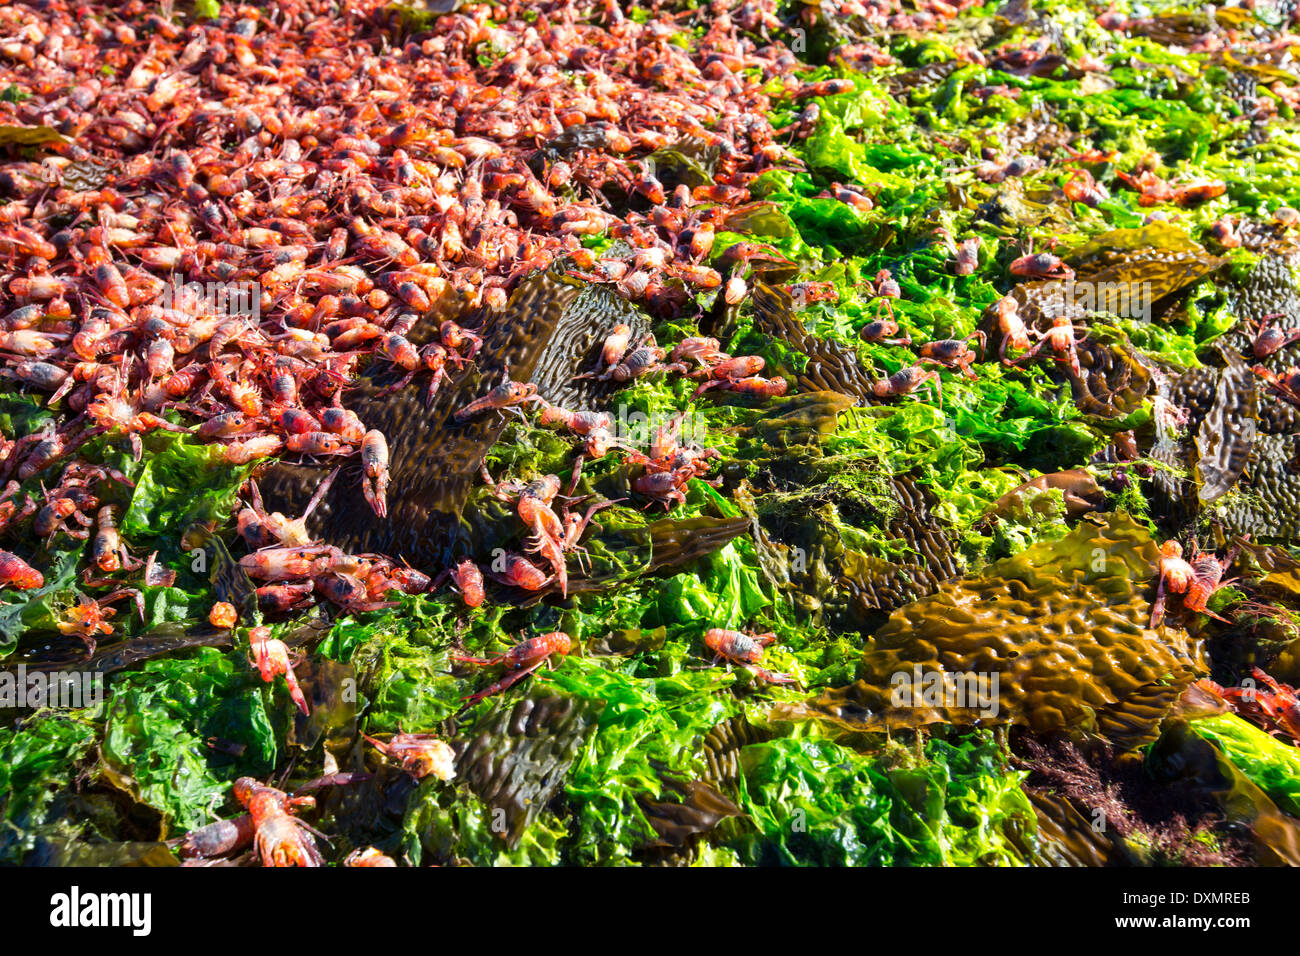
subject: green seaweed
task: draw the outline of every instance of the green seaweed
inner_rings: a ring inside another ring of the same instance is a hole
[[[140,802],[157,810],[167,823],[187,830],[208,823],[227,797],[230,783],[242,774],[265,775],[276,763],[279,746],[267,690],[252,667],[235,655],[204,648],[187,660],[153,661],[115,683],[113,696],[107,707],[101,752],[103,769],[109,780]],[[243,749],[237,758],[213,750],[209,742],[215,739]]]
[[[1215,744],[1246,776],[1268,794],[1281,809],[1293,816],[1300,817],[1300,752],[1295,747],[1275,738],[1233,714],[1220,714],[1191,721],[1190,726],[1194,732]]]
[[[797,865],[1023,865],[1014,836],[1034,833],[1034,813],[1019,784],[1025,774],[1007,769],[1003,758],[989,736],[974,735],[952,742],[935,739],[925,745],[925,760],[901,759],[897,767],[816,738],[783,738],[742,748],[742,801],[757,831],[732,843],[745,863]]]
[[[0,727],[0,862],[18,864],[42,836],[79,831],[79,827],[65,817],[69,771],[85,762],[95,746],[97,728],[93,724],[74,715],[47,713],[28,721],[21,730]]]

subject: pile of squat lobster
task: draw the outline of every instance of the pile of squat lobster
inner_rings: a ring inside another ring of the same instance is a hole
[[[693,293],[715,289],[732,305],[745,299],[747,270],[779,252],[740,242],[714,255],[714,237],[733,221],[763,212],[747,188],[763,171],[802,165],[776,138],[812,131],[815,102],[788,131],[774,130],[766,119],[775,97],[797,102],[848,91],[848,80],[797,81],[798,60],[776,39],[760,47],[752,37],[778,25],[769,3],[726,4],[635,24],[608,4],[542,4],[531,24],[520,9],[473,6],[435,21],[422,42],[392,47],[380,3],[339,12],[325,2],[285,2],[269,15],[249,6],[221,19],[178,25],[136,0],[87,20],[62,3],[6,6],[0,18],[16,49],[0,67],[0,81],[33,93],[19,103],[0,102],[0,119],[15,125],[52,125],[65,137],[44,160],[3,163],[0,250],[7,260],[0,372],[66,411],[34,434],[1,441],[0,531],[93,538],[91,559],[110,600],[139,593],[121,574],[141,566],[121,544],[105,484],[127,480],[77,461],[77,450],[101,436],[128,440],[138,459],[151,431],[185,432],[214,446],[227,464],[244,464],[282,455],[362,457],[362,495],[378,515],[387,514],[388,441],[345,407],[348,389],[363,358],[392,363],[404,373],[398,387],[423,374],[431,397],[453,367],[473,361],[480,339],[454,322],[442,323],[437,341],[417,349],[406,337],[420,316],[451,295],[470,308],[501,309],[519,278],[564,257],[576,273],[667,315],[691,306]],[[240,521],[251,547],[290,549],[249,556],[265,608],[285,611],[318,594],[351,610],[382,606],[388,590],[422,590],[423,576],[383,559],[360,559],[308,540],[302,521],[266,514],[255,499]],[[761,357],[723,357],[713,339],[686,340],[666,358],[652,339],[615,358],[617,329],[598,375],[618,382],[692,362],[701,387],[766,397],[784,394],[785,379],[761,377]],[[632,489],[670,508],[710,456],[705,449],[665,446],[630,453],[645,468]],[[719,155],[711,183],[666,189],[644,156],[685,138],[698,140]],[[542,422],[567,426],[584,439],[582,456],[597,457],[616,445],[599,414],[546,408]],[[214,283],[255,288],[253,314],[220,314],[201,290]],[[1009,312],[999,318],[1010,343],[1025,348],[1031,335],[1072,358],[1072,329],[1032,333]],[[969,371],[973,355],[962,341],[925,344],[919,361]],[[88,641],[111,632],[112,609],[85,607],[63,623]],[[875,384],[881,398],[910,393],[939,375],[915,365]],[[4,552],[0,584],[39,588],[44,576],[18,555]],[[519,403],[530,386],[508,382],[458,415]],[[519,586],[544,587],[548,576],[520,555],[507,576]],[[582,246],[582,237],[603,233],[632,247],[627,255],[596,255]],[[873,201],[858,187],[834,183],[822,195],[862,211]],[[603,190],[611,186],[652,206],[615,215]],[[1016,273],[1043,275],[1045,253],[1013,264]],[[582,144],[565,155],[537,148],[565,135]],[[572,549],[577,540],[551,533],[542,554]],[[685,50],[674,41],[697,15],[702,29]],[[163,584],[171,573],[150,559],[142,581]],[[915,16],[952,17],[964,4],[940,4]],[[485,41],[503,56],[485,67],[474,52]],[[894,334],[896,322],[864,328],[864,338]],[[898,286],[882,274],[877,292],[887,300]],[[958,253],[958,272],[971,265],[969,240]],[[1021,175],[1013,162],[981,176]],[[58,481],[43,478],[64,462]],[[564,70],[581,67],[579,85]]]
[[[759,210],[746,186],[767,168],[799,166],[767,123],[773,79],[793,101],[842,91],[843,81],[803,84],[790,75],[799,63],[779,41],[760,47],[745,32],[776,24],[763,3],[733,21],[724,2],[699,14],[703,35],[667,13],[641,25],[605,4],[477,5],[435,21],[420,42],[393,47],[386,5],[288,1],[269,11],[226,5],[222,19],[177,24],[138,0],[87,16],[58,1],[0,9],[0,31],[10,37],[0,80],[32,95],[0,106],[0,125],[53,127],[62,137],[43,160],[0,163],[0,253],[7,267],[0,283],[0,373],[62,411],[32,435],[0,441],[0,535],[93,538],[87,584],[113,590],[63,623],[88,643],[112,632],[110,600],[139,594],[138,568],[116,530],[127,479],[77,459],[97,439],[128,441],[138,460],[150,432],[185,433],[216,448],[220,461],[238,466],[284,456],[361,456],[363,497],[380,517],[387,513],[388,441],[345,406],[361,361],[389,362],[435,394],[450,367],[472,362],[480,340],[453,322],[442,323],[437,341],[417,349],[406,336],[435,302],[498,311],[519,279],[561,258],[665,315],[692,305],[694,293],[721,286],[720,274],[706,264],[715,231]],[[351,557],[307,539],[303,521],[265,514],[255,496],[240,519],[264,608],[285,611],[318,594],[351,610],[382,606],[389,590],[422,590],[428,580],[385,559]],[[711,183],[666,191],[642,157],[691,136],[719,154]],[[639,490],[668,505],[680,499],[689,461],[651,455]],[[721,367],[704,386],[779,395],[785,382],[760,378]],[[39,589],[45,576],[17,553],[3,552],[0,585]],[[661,358],[651,341],[605,369],[617,381],[639,376]],[[212,286],[252,289],[248,310],[232,314],[213,306]],[[622,261],[585,250],[582,238],[604,233],[634,248]],[[610,212],[609,187],[659,205],[648,212]],[[722,292],[733,303],[745,296],[743,247],[737,246],[737,273]],[[582,145],[561,156],[537,148],[568,134]],[[170,572],[150,557],[142,583],[168,583]],[[476,52],[483,42],[509,54],[485,67]],[[588,429],[586,453],[599,451],[600,429]],[[691,33],[690,52],[672,41]],[[534,582],[521,564],[514,578]]]

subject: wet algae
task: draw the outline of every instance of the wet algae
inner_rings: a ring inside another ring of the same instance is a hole
[[[848,687],[831,689],[805,703],[782,710],[791,717],[821,717],[846,728],[874,731],[942,724],[964,726],[1010,723],[1045,732],[1077,728],[1097,730],[1106,711],[1134,708],[1141,717],[1160,719],[1146,693],[1159,686],[1174,694],[1205,670],[1200,642],[1176,627],[1147,628],[1151,608],[1145,577],[1158,552],[1146,530],[1121,514],[1100,525],[1085,521],[1060,541],[1035,544],[1017,556],[995,562],[980,572],[942,584],[936,594],[899,608],[869,642],[859,665],[860,680]],[[895,675],[915,672],[949,676],[954,686],[968,674],[997,675],[996,708],[983,708],[972,687],[970,699],[946,692],[920,706],[899,707]]]

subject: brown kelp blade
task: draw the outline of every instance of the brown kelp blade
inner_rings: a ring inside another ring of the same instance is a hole
[[[785,290],[760,282],[756,286],[752,297],[755,329],[782,341],[811,358],[806,368],[795,376],[798,392],[832,391],[850,395],[863,404],[873,403],[872,379],[862,367],[854,351],[832,340],[818,337],[809,333],[794,312],[792,298]]]
[[[347,402],[367,427],[383,431],[390,447],[389,517],[380,520],[360,496],[361,475],[359,458],[346,459],[340,475],[311,518],[309,529],[321,540],[353,552],[382,552],[425,566],[446,566],[462,536],[458,516],[478,473],[479,464],[505,427],[504,417],[491,411],[460,425],[453,420],[454,413],[506,379],[531,382],[567,308],[581,292],[581,285],[556,267],[523,280],[501,313],[488,313],[482,330],[483,346],[473,365],[456,374],[437,391],[432,407],[426,407],[422,376],[400,391],[389,390],[397,376],[393,368],[372,364]],[[300,513],[331,465],[277,463],[260,480],[266,506],[290,514]],[[408,337],[417,345],[434,339],[439,325],[455,308],[445,307],[424,318]]]
[[[1153,570],[1159,553],[1147,530],[1120,512],[1101,525],[1085,520],[1060,541],[1042,542],[973,574],[943,584],[934,595],[898,609],[874,636],[857,671],[863,678],[848,687],[830,690],[803,704],[785,708],[784,716],[823,719],[858,731],[915,728],[937,722],[967,726],[1013,722],[1039,733],[1075,729],[1114,731],[1121,747],[1146,739],[1174,701],[1153,691],[1159,685],[1178,691],[1207,671],[1199,642],[1175,627],[1149,628]]]
[[[515,846],[526,828],[560,790],[566,771],[578,756],[599,715],[600,705],[570,697],[549,695],[539,689],[514,702],[499,697],[467,734],[468,741],[457,760],[457,774],[486,806],[504,811],[506,828],[503,836],[507,847]]]
[[[619,385],[573,376],[593,367],[603,338],[618,323],[628,324],[636,337],[645,334],[649,325],[639,311],[605,287],[586,285],[569,277],[559,265],[525,279],[501,313],[487,315],[482,333],[484,344],[473,367],[455,376],[439,390],[432,408],[426,410],[419,376],[405,390],[390,391],[397,372],[383,366],[372,367],[348,402],[368,428],[383,430],[390,447],[389,517],[380,520],[360,499],[360,461],[349,459],[308,523],[314,537],[352,552],[379,552],[401,557],[423,567],[443,567],[484,541],[480,524],[461,515],[479,475],[479,464],[503,431],[506,420],[492,411],[459,425],[453,413],[505,379],[535,383],[542,398],[574,408],[601,408]],[[746,520],[701,517],[684,521],[664,519],[630,532],[617,566],[589,573],[578,571],[569,578],[570,593],[601,589],[636,573],[680,566],[718,548],[747,529]],[[300,513],[330,465],[277,463],[259,480],[267,507],[289,514]],[[418,344],[432,339],[444,315],[436,312],[417,325],[408,338]],[[550,592],[549,588],[530,597],[534,600]]]
[[[1199,483],[1199,497],[1202,504],[1209,504],[1231,491],[1245,470],[1250,458],[1256,436],[1258,399],[1254,373],[1242,359],[1230,350],[1222,349],[1221,353],[1228,364],[1220,376],[1213,407],[1197,432],[1196,441],[1197,459],[1196,472]]]

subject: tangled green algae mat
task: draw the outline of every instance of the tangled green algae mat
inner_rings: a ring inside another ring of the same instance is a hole
[[[1300,125],[1273,83],[1300,86],[1289,58],[1186,51],[1213,27],[1267,38],[1283,31],[1289,7],[1113,6],[1135,20],[1127,34],[1099,27],[1100,6],[1074,2],[973,6],[935,32],[874,33],[799,3],[779,11],[807,28],[804,80],[850,79],[851,92],[776,106],[776,128],[818,116],[791,148],[807,169],[769,171],[750,188],[774,205],[713,246],[758,240],[782,251],[798,268],[751,277],[750,299],[727,311],[701,296],[701,319],[656,322],[660,343],[710,331],[731,354],[760,354],[796,387],[766,404],[715,394],[694,404],[722,458],[720,490],[695,480],[671,519],[743,522],[746,532],[681,563],[654,567],[648,517],[628,506],[609,509],[589,546],[602,586],[522,606],[495,600],[469,612],[445,589],[375,613],[273,622],[272,631],[307,657],[298,672],[313,708],[308,719],[247,664],[246,639],[205,626],[213,600],[239,598],[239,586],[176,547],[199,527],[228,535],[244,470],[230,470],[183,435],[149,435],[143,460],[103,438],[82,454],[122,469],[135,483],[119,526],[136,554],[158,552],[179,575],[173,587],[144,587],[145,621],[121,613],[118,634],[91,659],[109,687],[101,710],[23,712],[0,721],[0,863],[174,863],[165,841],[236,811],[229,784],[245,774],[292,789],[336,766],[370,778],[319,790],[309,821],[329,838],[327,860],[371,844],[407,864],[1028,865],[1300,862],[1300,761],[1294,748],[1233,716],[1188,704],[1187,688],[1206,675],[1229,685],[1260,663],[1293,682],[1300,670],[1287,613],[1245,628],[1177,616],[1149,627],[1158,542],[1194,531],[1212,545],[1252,532],[1276,602],[1295,603],[1286,553],[1300,542],[1289,456],[1294,417],[1238,370],[1242,321],[1283,310],[1282,327],[1298,326],[1288,238],[1270,223],[1279,206],[1300,207]],[[1072,383],[1050,360],[1011,370],[998,363],[988,307],[1013,292],[1030,321],[1039,316],[1041,284],[1008,273],[1032,241],[1100,281],[1149,281],[1155,308],[1143,317],[1088,311],[1081,377]],[[58,659],[55,618],[72,601],[79,551],[50,553],[45,588],[0,603],[0,648],[7,666]],[[994,345],[969,378],[944,370],[942,398],[875,399],[870,383],[911,363],[917,345],[983,330]],[[524,634],[565,630],[578,650],[508,691],[461,711],[462,699],[492,678],[453,663],[451,653],[498,654]],[[892,676],[913,671],[998,674],[995,713],[931,701],[906,709],[891,703]],[[551,433],[519,423],[509,425],[486,460],[495,475],[569,474],[571,447]],[[457,748],[457,777],[412,782],[359,737],[434,732]],[[701,639],[709,626],[775,632],[763,664],[799,682],[767,686],[745,669],[712,666]],[[1227,191],[1203,204],[1143,206],[1117,175],[1146,163],[1170,181],[1223,180]],[[642,380],[618,393],[627,409],[661,417],[686,407],[693,384],[676,377]],[[480,486],[464,509],[476,550],[508,547],[521,531]],[[865,343],[857,334],[878,309],[870,284],[884,268],[901,287],[893,309],[912,346]],[[1103,157],[1087,167],[1107,193],[1092,205],[1066,198],[1068,148]],[[34,432],[50,413],[26,396],[0,395],[0,427],[9,436]],[[628,491],[618,454],[586,467],[583,490],[616,499]],[[858,72],[827,54],[845,42],[875,42],[897,65]],[[1038,169],[990,183],[978,173],[981,151],[1043,160]],[[875,197],[869,212],[821,195],[831,183],[855,184]],[[1008,495],[1031,478],[1084,466],[1091,478]],[[1152,415],[1161,400],[1190,409],[1191,427],[1175,434]],[[823,282],[835,297],[799,308],[782,285]],[[1209,228],[1226,215],[1242,223],[1242,247],[1215,246]],[[974,272],[954,274],[956,241],[980,239]],[[999,51],[1036,45],[1039,67],[1015,70]],[[1116,435],[1131,432],[1140,457],[1116,470]],[[1225,611],[1244,595],[1227,589],[1210,606]],[[1081,57],[1100,57],[1104,70],[1077,70]],[[988,65],[956,57],[973,46]]]

